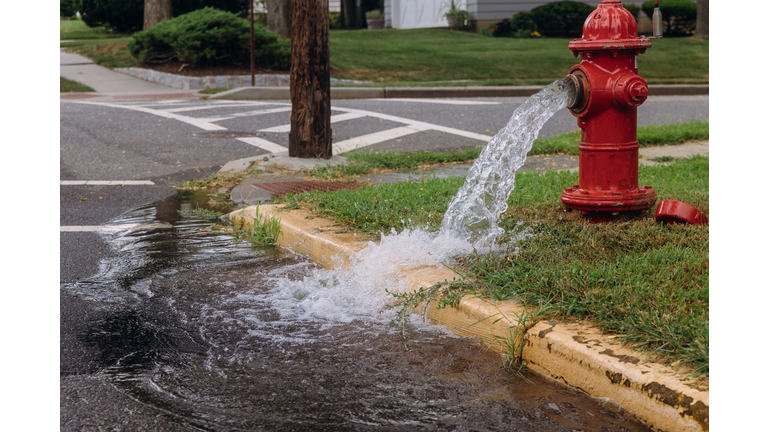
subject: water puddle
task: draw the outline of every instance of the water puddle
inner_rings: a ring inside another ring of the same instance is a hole
[[[476,343],[451,336],[444,328],[414,320],[405,340],[398,328],[388,327],[389,316],[379,307],[385,296],[370,298],[367,292],[353,289],[355,282],[319,269],[303,259],[273,248],[255,249],[233,241],[230,233],[207,230],[212,222],[178,218],[169,208],[189,208],[189,200],[177,197],[127,213],[111,224],[116,230],[102,234],[113,249],[113,257],[104,260],[97,275],[73,284],[62,284],[62,291],[85,300],[100,313],[83,325],[79,340],[98,353],[96,376],[136,400],[161,410],[176,424],[196,430],[351,430],[563,431],[580,430],[647,431],[645,427],[610,404],[533,375],[524,379],[506,371],[494,354],[484,352]]]

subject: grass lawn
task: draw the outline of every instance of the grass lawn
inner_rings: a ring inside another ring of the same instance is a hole
[[[85,39],[72,42],[63,43],[60,45],[68,51],[80,54],[92,60],[103,67],[112,68],[133,67],[138,65],[138,62],[132,58],[127,46],[130,37],[119,37],[121,38],[103,39]]]
[[[398,169],[407,169],[437,164],[471,162],[481,153],[482,145],[450,153],[440,152],[424,152],[406,153],[373,151],[364,149],[345,154],[348,164],[317,168],[307,172],[309,175],[323,180],[345,180],[355,176],[373,172],[379,172]],[[682,144],[689,141],[705,140],[709,138],[709,121],[695,121],[655,126],[638,127],[638,141],[641,147]],[[577,131],[535,140],[528,155],[579,154],[578,147],[581,133]]]
[[[83,84],[61,77],[60,78],[60,93],[75,92],[93,92],[96,91],[92,88]]]
[[[442,293],[456,299],[456,295],[475,295],[498,300],[515,298],[533,307],[549,303],[549,310],[559,316],[588,319],[606,331],[620,335],[625,341],[656,356],[659,361],[678,364],[694,374],[708,376],[709,275],[708,270],[709,226],[665,226],[655,222],[653,209],[640,215],[624,216],[610,224],[588,224],[575,211],[565,212],[560,201],[562,190],[578,183],[578,173],[549,171],[545,174],[532,172],[516,174],[516,187],[509,200],[509,210],[503,215],[501,225],[508,232],[500,241],[505,242],[524,229],[531,234],[506,252],[464,257],[457,264],[472,283],[458,283],[447,287]],[[313,192],[287,196],[282,200],[292,207],[301,207],[376,238],[383,232],[426,226],[431,231],[438,230],[449,201],[463,183],[463,178],[427,179],[417,183],[394,183],[328,193]],[[667,166],[639,167],[639,185],[653,185],[660,200],[674,199],[686,202],[709,214],[709,158],[695,157],[689,159],[677,159]]]
[[[570,39],[549,38],[535,39],[494,38],[478,34],[440,29],[419,29],[415,30],[396,30],[362,31],[338,30],[331,31],[330,41],[331,63],[336,77],[372,81],[377,84],[396,85],[521,85],[547,84],[566,75],[569,68],[579,62],[567,47]],[[708,41],[701,41],[690,38],[669,38],[653,41],[654,46],[639,56],[639,70],[648,83],[707,83],[709,66]],[[445,83],[454,80],[471,80],[463,83]]]
[[[127,36],[125,34],[115,33],[103,27],[90,28],[81,20],[60,20],[60,40],[83,39],[107,39]]]
[[[569,39],[532,39],[492,38],[478,34],[440,29],[419,29],[415,30],[380,30],[376,31],[332,30],[330,34],[330,60],[333,77],[371,81],[373,86],[447,86],[490,85],[543,85],[563,77],[578,61],[567,48]],[[709,42],[686,38],[669,38],[653,41],[654,46],[639,56],[639,68],[642,76],[650,83],[709,83]],[[82,39],[61,46],[94,60],[98,64],[109,68],[138,66],[137,62],[131,58],[126,45],[131,36],[111,33],[103,29],[89,29],[80,21],[61,21],[61,39]]]

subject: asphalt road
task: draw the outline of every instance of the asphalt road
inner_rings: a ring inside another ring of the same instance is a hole
[[[97,231],[119,215],[146,204],[166,199],[174,194],[173,184],[207,176],[229,161],[269,153],[287,147],[290,102],[150,101],[89,103],[85,102],[61,102],[60,112],[60,284],[71,283],[95,274],[101,261],[112,253]],[[526,98],[480,98],[463,100],[343,100],[334,102],[333,140],[341,148],[366,147],[376,150],[448,150],[481,144],[506,124],[512,112]],[[144,407],[94,378],[98,371],[92,351],[75,337],[83,320],[100,313],[89,308],[87,303],[62,291],[60,297],[60,350],[61,430],[96,430],[122,424],[124,430],[174,430],[179,427],[164,421],[160,410]],[[651,97],[638,110],[639,126],[709,119],[709,98],[705,96]],[[576,129],[576,121],[568,111],[560,111],[544,127],[539,136],[551,136]],[[221,137],[226,132],[248,132],[257,136],[235,138]],[[115,182],[111,184],[78,184],[86,181]]]

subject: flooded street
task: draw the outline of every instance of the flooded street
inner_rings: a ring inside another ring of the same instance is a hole
[[[526,431],[644,431],[648,429],[610,404],[528,373],[524,379],[505,370],[495,354],[485,352],[476,343],[455,337],[442,328],[413,320],[405,339],[398,328],[389,327],[389,312],[350,307],[345,313],[322,318],[299,309],[298,302],[315,294],[296,288],[316,271],[313,263],[274,248],[252,249],[249,244],[235,242],[230,232],[208,230],[213,222],[179,217],[176,212],[192,204],[176,196],[164,202],[134,210],[107,224],[111,229],[100,234],[114,251],[110,258],[103,259],[95,276],[61,286],[62,294],[87,303],[92,313],[78,317],[77,334],[69,335],[91,353],[87,368],[75,369],[62,360],[61,375],[87,375],[143,406],[162,412],[162,430],[187,430],[343,431],[347,430]],[[79,430],[70,421],[62,410],[62,430]],[[334,299],[317,298],[312,308],[321,308]]]

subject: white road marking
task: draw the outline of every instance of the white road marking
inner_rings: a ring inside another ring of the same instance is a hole
[[[380,99],[374,99],[372,100],[383,101],[405,102],[428,103],[444,104],[455,105],[497,105],[501,102],[481,101],[468,101],[445,99],[421,99],[413,98],[415,99],[387,98]]]
[[[457,129],[429,123],[417,121],[396,116],[378,113],[370,111],[364,110],[345,108],[333,108],[336,110],[364,114],[368,116],[405,124],[409,126],[415,127],[425,131],[428,130],[435,130],[465,137],[479,140],[487,143],[493,137],[485,135]]]
[[[123,180],[111,180],[107,181],[103,180],[61,180],[59,184],[63,186],[65,185],[69,186],[76,185],[155,185],[155,183],[151,181]]]
[[[209,122],[215,122],[232,119],[232,118],[245,117],[255,116],[259,115],[277,113],[290,111],[293,109],[290,107],[283,107],[279,108],[275,108],[237,113],[230,114],[226,116],[216,117],[211,117],[203,119]]]
[[[333,123],[365,117],[368,115],[357,113],[345,113],[347,114],[332,115],[330,118],[330,122]],[[281,133],[290,132],[291,124],[285,124],[287,125],[282,125],[259,130],[259,132],[264,132]]]
[[[116,104],[101,102],[77,101],[72,102],[76,103],[105,106],[115,108],[124,109],[147,113],[161,117],[177,120],[197,127],[204,130],[226,130],[226,128],[220,126],[206,121],[203,119],[199,119],[175,114],[164,110],[160,110],[137,106],[131,106]]]
[[[200,106],[200,105],[184,107],[169,109],[163,111],[170,112],[199,111],[200,110],[213,109],[235,107],[251,106],[274,105],[273,103],[251,102],[252,103],[244,104],[241,103],[237,104],[216,104],[206,105]]]
[[[353,150],[366,147],[372,145],[423,131],[427,130],[413,125],[407,125],[409,126],[400,127],[370,134],[335,143],[333,143],[333,154],[341,154]]]
[[[405,118],[371,111],[347,108],[336,107],[332,110],[345,112],[347,117],[340,115],[334,116],[340,121],[353,118],[372,117],[404,124],[406,126],[389,130],[366,135],[334,144],[334,153],[339,154],[358,148],[365,147],[392,139],[422,131],[434,130],[486,142],[490,141],[491,136]],[[262,114],[288,111],[292,109],[290,103],[272,102],[247,102],[231,105],[236,106],[265,105],[278,105],[283,107],[234,114],[227,117],[207,118],[194,118],[176,114],[167,110],[154,109],[132,105],[124,105],[102,102],[78,101],[72,101],[72,103],[90,104],[137,111],[177,120],[197,127],[204,130],[228,130],[223,127],[213,123],[213,121],[220,121],[230,118],[250,116]],[[286,148],[270,141],[256,137],[242,137],[237,140],[270,152],[285,152]],[[290,130],[290,126],[283,125],[270,128],[261,131],[281,132]],[[462,102],[465,106],[468,102],[486,103],[477,101],[444,101],[442,103]],[[225,106],[222,100],[222,104],[216,107]],[[204,108],[211,107],[207,104]]]
[[[249,144],[267,151],[272,153],[283,152],[287,151],[287,148],[263,139],[256,137],[241,137],[236,139],[242,142]]]

